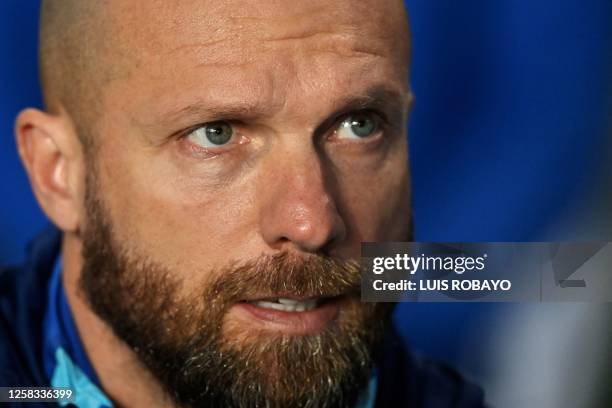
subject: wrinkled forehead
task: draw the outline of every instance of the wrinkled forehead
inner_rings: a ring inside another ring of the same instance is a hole
[[[127,68],[121,80],[104,88],[107,110],[129,117],[132,123],[150,124],[173,111],[183,112],[193,105],[241,105],[254,112],[270,116],[283,109],[287,116],[302,115],[319,115],[335,101],[351,90],[355,81],[362,82],[363,87],[377,87],[384,79],[400,93],[406,88],[409,51],[408,24],[402,1],[358,0],[318,0],[198,1],[194,0],[168,1],[149,0],[145,2],[123,1],[112,2],[108,10],[113,35],[117,40],[116,49],[122,53],[108,60],[121,59]],[[321,102],[308,107],[312,110],[304,113],[304,99]]]
[[[193,53],[199,51],[202,58],[211,63],[238,63],[251,60],[267,50],[298,43],[322,47],[334,46],[340,52],[343,48],[370,53],[395,55],[401,62],[407,60],[409,51],[407,22],[402,0],[311,0],[307,1],[281,0],[240,1],[234,0],[192,0],[170,1],[161,0],[131,1],[110,1],[107,12],[112,36],[121,47],[125,56],[146,63],[148,58],[162,58],[186,51]]]

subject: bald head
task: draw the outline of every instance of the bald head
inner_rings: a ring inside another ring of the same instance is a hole
[[[161,388],[179,403],[193,402],[195,406],[335,406],[334,402],[353,402],[370,377],[370,356],[376,336],[374,328],[385,320],[359,300],[358,273],[355,287],[323,289],[321,282],[330,280],[327,265],[310,272],[299,266],[315,259],[359,259],[361,242],[400,241],[410,236],[410,193],[406,123],[411,102],[408,84],[409,40],[403,0],[258,0],[43,0],[41,19],[41,77],[48,113],[29,108],[17,120],[18,143],[42,207],[65,233],[62,273],[86,348],[104,388],[119,405],[151,406],[132,402],[135,389],[144,397]],[[267,277],[273,268],[265,260],[284,253],[297,263],[285,265],[274,284],[255,288],[237,265],[259,265],[255,272]],[[277,314],[264,300],[285,296],[315,306],[304,315]],[[102,341],[96,334],[111,327],[111,341]],[[84,156],[78,139],[86,144]]]
[[[188,34],[189,25],[195,23],[209,28],[200,31],[191,43],[217,43],[227,49],[218,53],[219,48],[209,54],[211,59],[243,53],[247,54],[248,41],[244,42],[245,49],[236,48],[237,41],[228,48],[228,40],[246,40],[251,34],[254,43],[260,40],[256,34],[277,21],[281,24],[296,26],[295,30],[285,30],[289,36],[308,36],[313,27],[300,28],[302,18],[320,11],[318,6],[295,14],[294,19],[285,19],[283,2],[275,1],[269,2],[271,7],[258,6],[249,11],[242,5],[229,1],[205,2],[183,2],[176,7],[165,2],[153,1],[140,2],[136,1],[123,2],[80,0],[42,0],[40,20],[40,75],[45,106],[49,112],[56,113],[63,109],[69,113],[80,132],[89,133],[92,125],[101,113],[102,87],[110,81],[125,75],[138,64],[138,58],[143,54],[162,56],[166,36],[173,39],[178,35]],[[371,21],[387,31],[386,35],[404,37],[402,42],[396,43],[396,54],[407,61],[408,57],[407,25],[401,1],[391,1],[384,4],[368,5],[363,2],[336,2],[328,7],[331,14],[346,15],[347,10],[368,14]],[[338,25],[345,24],[348,31],[354,31],[357,27],[338,20]]]
[[[79,138],[84,142],[92,141],[88,137],[101,110],[101,98],[100,89],[110,80],[121,75],[121,70],[126,66],[125,59],[119,55],[121,38],[113,37],[110,28],[106,2],[86,0],[42,0],[40,15],[39,49],[40,77],[44,103],[48,112],[56,114],[63,110],[70,115],[78,131]]]
[[[71,107],[75,106],[75,97],[80,93],[82,87],[92,78],[93,68],[96,64],[94,56],[96,47],[100,40],[100,33],[98,29],[100,25],[99,3],[94,1],[66,0],[59,1],[53,0],[43,0],[41,5],[39,48],[41,82],[42,84],[45,103],[50,111],[56,110],[60,104],[65,104]]]

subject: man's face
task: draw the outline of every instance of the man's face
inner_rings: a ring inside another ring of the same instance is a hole
[[[313,367],[341,377],[352,368],[334,361],[333,351],[360,360],[376,341],[367,332],[385,314],[382,308],[359,303],[359,272],[350,261],[359,258],[361,242],[409,239],[410,199],[405,126],[408,105],[406,25],[401,2],[371,1],[247,2],[151,2],[110,6],[110,28],[117,44],[108,44],[108,63],[122,56],[121,73],[111,78],[99,95],[101,110],[94,129],[95,147],[88,167],[83,287],[94,307],[155,371],[154,359],[189,349],[199,352],[180,356],[198,362],[192,372],[205,372],[209,360],[225,355],[257,368],[248,382],[259,376],[270,381],[293,375],[287,364],[314,360]],[[274,401],[289,401],[287,391],[259,386]],[[171,390],[179,400],[202,402],[193,392]],[[292,350],[297,360],[284,362],[268,354]],[[148,313],[159,313],[158,321],[140,321]],[[178,373],[157,373],[162,382]],[[294,375],[317,375],[296,369]],[[363,374],[354,374],[353,379],[363,382]],[[287,387],[307,378],[286,382]],[[140,344],[146,335],[150,343]]]

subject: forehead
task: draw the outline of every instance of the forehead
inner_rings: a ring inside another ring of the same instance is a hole
[[[279,0],[238,1],[232,0],[184,0],[177,2],[158,0],[137,1],[133,0],[110,0],[106,14],[112,24],[112,30],[125,37],[120,39],[142,45],[146,43],[149,50],[162,46],[171,46],[186,42],[211,45],[226,40],[278,40],[304,37],[320,34],[364,34],[369,37],[385,37],[404,28],[402,23],[406,18],[401,0],[311,0],[307,1]]]
[[[220,101],[256,95],[270,103],[286,104],[282,94],[291,94],[321,84],[327,87],[332,80],[338,90],[342,89],[342,79],[349,81],[368,73],[397,80],[405,79],[409,49],[406,18],[401,1],[360,0],[356,1],[289,1],[285,0],[237,1],[206,1],[184,0],[177,2],[150,0],[144,1],[111,1],[107,13],[110,30],[120,53],[111,58],[122,59],[127,73],[112,89],[119,91],[131,88],[130,99],[143,110],[165,110],[163,101],[180,109],[181,98],[189,99],[189,94],[201,94],[204,89],[209,97]]]

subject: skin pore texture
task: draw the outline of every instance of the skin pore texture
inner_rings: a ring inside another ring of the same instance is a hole
[[[361,241],[393,241],[411,239],[410,191],[405,127],[411,102],[408,83],[409,35],[402,1],[182,1],[122,1],[44,0],[41,18],[41,75],[46,111],[27,109],[20,114],[16,127],[18,147],[38,202],[49,217],[64,233],[62,253],[64,286],[81,338],[105,392],[119,406],[221,405],[252,406],[350,406],[369,377],[373,354],[390,307],[360,303],[358,261]],[[316,304],[312,310],[278,311],[260,305],[281,298]]]

